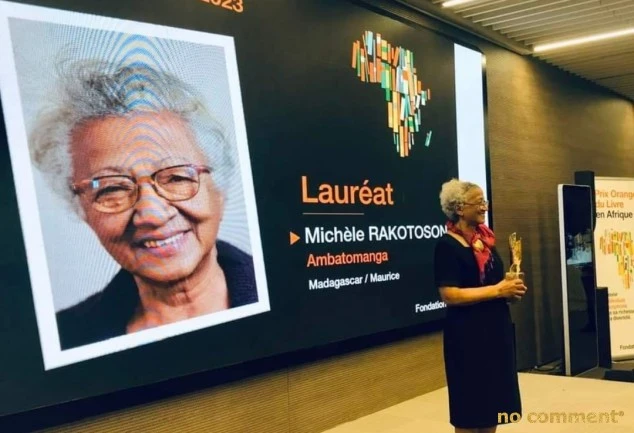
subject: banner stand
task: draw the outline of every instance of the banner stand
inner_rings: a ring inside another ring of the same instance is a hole
[[[612,361],[625,361],[634,360],[634,219],[634,178],[626,178],[594,176],[594,183],[596,203],[595,249],[597,260],[597,285],[609,287],[608,300],[608,308],[610,331],[611,355]]]
[[[611,323],[610,300],[609,291],[604,276],[602,276],[605,272],[604,266],[598,261],[595,263],[596,296],[597,345],[598,343],[599,366],[609,370],[605,372],[605,379],[612,380],[621,380],[610,374],[613,368],[614,352],[612,347],[613,339],[611,328]],[[592,191],[593,227],[595,234],[595,256],[599,255],[600,239],[597,241],[597,236],[602,234],[597,232],[597,182],[602,183],[599,189],[603,189],[603,183],[611,178],[596,178],[594,171],[578,171],[574,173],[576,184],[589,186]],[[615,358],[621,360],[633,359],[632,357],[626,356]],[[617,288],[612,288],[613,292],[618,292]],[[604,203],[602,203],[601,209],[603,209]],[[602,287],[598,287],[600,282]],[[604,224],[603,219],[600,223]]]

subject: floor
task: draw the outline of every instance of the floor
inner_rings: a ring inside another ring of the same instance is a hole
[[[570,377],[542,374],[520,373],[519,378],[524,414],[523,419],[516,423],[498,427],[497,433],[634,433],[634,384],[590,378]],[[448,422],[448,406],[447,389],[443,388],[340,426],[323,433],[453,433],[454,429]],[[560,413],[566,417],[559,417]]]

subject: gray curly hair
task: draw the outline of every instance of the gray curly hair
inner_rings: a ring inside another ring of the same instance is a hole
[[[459,180],[454,178],[444,183],[441,188],[440,195],[440,202],[443,213],[447,216],[450,221],[457,222],[459,218],[457,211],[465,202],[467,192],[474,188],[479,188],[479,185],[473,183]]]
[[[194,133],[197,142],[213,169],[214,180],[221,190],[226,190],[235,161],[222,127],[209,113],[194,90],[173,75],[139,62],[129,65],[117,65],[100,61],[61,62],[57,70],[58,86],[51,98],[55,102],[46,107],[39,113],[29,138],[29,144],[32,161],[43,174],[48,184],[81,216],[81,210],[69,186],[73,175],[71,162],[70,143],[71,132],[82,123],[111,116],[125,116],[135,112],[155,112],[166,111],[176,114],[188,123]]]

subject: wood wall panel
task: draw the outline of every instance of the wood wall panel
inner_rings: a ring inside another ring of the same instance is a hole
[[[436,333],[415,338],[322,361],[313,364],[290,369],[289,376],[290,433],[318,433],[344,422],[350,421],[446,385],[442,357],[442,334]]]
[[[487,45],[482,48],[487,57],[488,105],[488,119],[495,230],[500,242],[502,254],[508,259],[507,235],[515,231],[525,239],[524,257],[529,293],[522,303],[513,307],[518,343],[518,359],[521,369],[562,357],[562,311],[557,192],[558,183],[574,183],[574,171],[589,170],[605,176],[634,176],[634,108],[632,103],[549,65]]]
[[[49,433],[163,433],[244,433],[248,432],[269,433],[279,433],[288,432],[288,385],[286,372],[282,371],[253,378],[186,395],[116,412],[97,418],[84,420],[73,424],[45,430]]]
[[[445,386],[444,367],[442,360],[442,334],[437,332],[381,346],[283,370],[211,389],[113,413],[42,431],[48,433],[110,433],[131,432],[172,433],[176,432],[199,433],[317,433],[392,405]]]

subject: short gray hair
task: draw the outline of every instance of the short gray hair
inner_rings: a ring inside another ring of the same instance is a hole
[[[478,185],[470,182],[462,181],[455,178],[448,181],[443,184],[440,193],[440,202],[443,213],[447,216],[450,221],[456,222],[459,218],[457,212],[460,207],[464,205],[466,199],[466,195],[468,191],[474,188],[479,188]]]
[[[29,144],[32,161],[43,174],[47,182],[76,212],[81,213],[70,188],[72,173],[70,146],[71,133],[78,125],[97,119],[116,116],[124,116],[137,112],[156,112],[167,111],[177,115],[187,122],[192,129],[197,142],[213,169],[214,180],[222,191],[227,187],[235,162],[223,128],[206,109],[200,96],[180,79],[169,73],[139,62],[129,65],[118,65],[95,60],[73,62],[62,62],[57,69],[58,85],[52,97],[53,103],[48,105],[39,113],[29,138]]]

